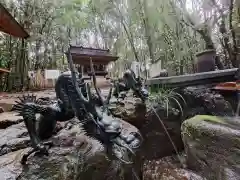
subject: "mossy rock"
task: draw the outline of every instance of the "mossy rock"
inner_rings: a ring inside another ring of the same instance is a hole
[[[190,168],[199,172],[210,180],[214,180],[218,179],[225,180],[232,180],[233,176],[236,179],[240,179],[240,118],[232,117],[220,117],[204,115],[198,115],[185,121],[184,122],[181,127],[182,136],[187,156],[187,163]]]

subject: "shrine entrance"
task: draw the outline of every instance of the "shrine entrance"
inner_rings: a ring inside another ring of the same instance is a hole
[[[86,76],[90,77],[91,75],[90,64],[90,60],[91,58],[94,65],[95,72],[98,84],[102,88],[109,85],[110,84],[106,82],[106,77],[108,73],[106,70],[107,65],[111,62],[112,62],[116,61],[119,57],[112,55],[111,54],[109,50],[100,49],[83,47],[84,46],[74,46],[70,45],[70,51],[72,58],[74,64],[79,73],[86,77]]]

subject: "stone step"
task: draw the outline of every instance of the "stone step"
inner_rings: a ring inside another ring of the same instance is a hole
[[[4,129],[12,125],[17,124],[23,121],[22,117],[17,115],[17,113],[15,112],[3,112],[5,113],[0,113],[0,129]]]

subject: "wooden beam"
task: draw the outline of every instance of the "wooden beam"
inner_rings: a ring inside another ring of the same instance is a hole
[[[28,38],[29,36],[29,35],[24,29],[13,17],[4,6],[0,3],[0,31],[1,31],[5,33],[9,34],[16,37],[23,38]]]
[[[192,86],[199,85],[203,85],[216,83],[232,81],[236,81],[236,75],[238,68],[234,68],[232,69],[221,70],[215,71],[207,72],[191,74],[178,76],[163,77],[159,78],[154,78],[147,80],[146,84],[150,86],[157,86],[165,88],[174,88]]]
[[[0,73],[10,73],[11,71],[6,69],[0,68]]]
[[[74,64],[87,65],[91,64],[90,63],[90,58],[91,58],[94,64],[98,64],[107,65],[109,62],[114,61],[115,61],[120,57],[112,55],[108,49],[107,50],[103,49],[98,49],[89,47],[77,46],[70,45],[70,52],[72,56],[72,61],[73,59]]]
[[[80,55],[72,53],[72,59],[75,65],[76,64],[85,65],[89,65],[90,63],[90,58],[92,58],[93,63],[96,64],[101,64],[105,65],[109,63],[110,62],[115,61],[119,58],[118,57],[106,56],[94,56],[84,55]]]

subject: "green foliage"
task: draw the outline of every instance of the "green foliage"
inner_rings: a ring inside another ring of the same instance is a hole
[[[0,53],[0,68],[6,68],[7,66],[8,59],[6,58],[8,57],[7,53]]]
[[[186,9],[186,2],[177,0],[168,0],[164,1],[154,0],[130,0],[126,1],[120,0],[115,1],[111,0],[39,0],[23,0],[16,4],[15,0],[5,0],[2,2],[30,34],[31,38],[27,42],[26,53],[25,71],[37,68],[55,68],[56,64],[60,70],[63,66],[64,58],[64,53],[69,43],[99,48],[110,49],[112,53],[119,56],[119,60],[114,63],[111,71],[113,76],[120,76],[123,71],[130,65],[132,61],[137,60],[141,62],[143,66],[150,62],[156,62],[161,61],[162,68],[171,69],[177,74],[189,73],[193,72],[194,62],[196,52],[201,51],[204,47],[204,42],[200,34],[192,27],[188,25],[188,17],[194,14],[202,14],[193,8],[191,12]],[[13,67],[13,72],[20,68],[19,60],[21,49],[21,40],[4,35],[0,40],[0,58],[1,66],[9,66]],[[194,2],[200,6],[203,0]],[[233,19],[235,25],[236,18]],[[15,70],[14,66],[19,66]],[[147,73],[142,72],[143,76]]]
[[[176,92],[175,91],[174,89],[170,89],[160,88],[162,89],[158,89],[157,93],[156,91],[150,94],[149,101],[152,103],[162,104],[166,107],[167,111],[167,115],[168,113],[170,105],[172,107],[173,104],[176,104],[178,109],[179,109],[182,115],[183,115],[183,105],[182,103],[186,104],[186,102],[182,95]]]

